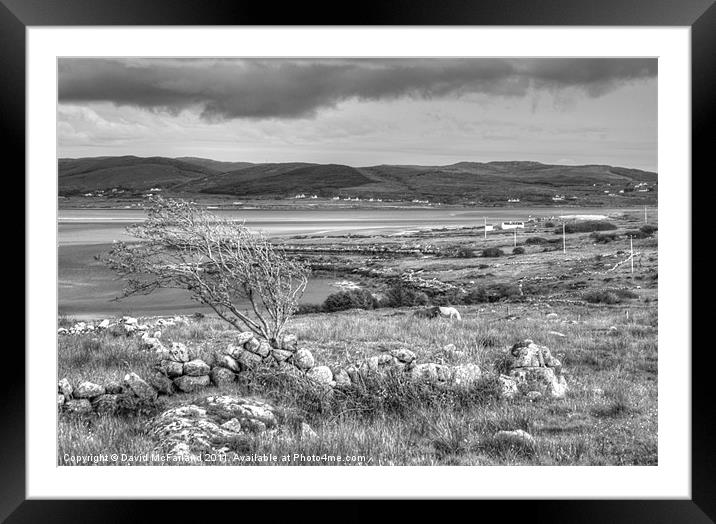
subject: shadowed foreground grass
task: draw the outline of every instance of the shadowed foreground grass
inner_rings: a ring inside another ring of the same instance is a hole
[[[330,396],[302,377],[263,370],[221,392],[260,396],[278,405],[281,422],[289,429],[283,439],[249,435],[229,444],[230,450],[240,455],[316,455],[364,457],[343,465],[653,465],[657,463],[657,306],[630,309],[629,320],[621,306],[583,305],[512,304],[509,312],[518,318],[508,321],[504,306],[462,307],[463,321],[416,319],[410,310],[349,311],[336,314],[303,315],[294,319],[289,330],[297,334],[302,346],[311,350],[319,364],[345,365],[389,349],[403,347],[417,352],[419,361],[455,364],[472,362],[489,371],[511,345],[525,337],[548,346],[563,363],[570,390],[565,400],[498,399],[495,382],[488,377],[471,390],[415,384],[398,375]],[[139,455],[149,452],[157,443],[145,432],[145,423],[154,412],[220,392],[211,386],[200,393],[163,397],[139,415],[60,416],[58,430],[59,464],[66,455],[122,454]],[[106,334],[59,337],[59,377],[68,377],[71,382],[120,380],[130,370],[146,376],[152,368],[153,355],[139,348],[138,340]],[[208,358],[212,351],[230,342],[233,335],[220,320],[208,318],[164,329],[163,340],[183,341],[200,357]],[[535,436],[536,446],[513,447],[493,439],[495,431],[522,429]],[[301,439],[299,429],[304,420],[318,433],[318,439]],[[290,461],[289,465],[331,465],[339,462]],[[559,314],[556,322],[546,317],[551,311]],[[255,466],[276,462],[250,462]]]

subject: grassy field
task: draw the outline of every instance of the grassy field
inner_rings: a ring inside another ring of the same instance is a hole
[[[609,271],[629,254],[626,232],[639,228],[640,217],[625,215],[613,220],[621,237],[603,244],[586,232],[568,235],[566,255],[559,244],[533,244],[524,242],[531,236],[560,239],[552,227],[538,223],[521,232],[518,243],[526,253],[512,256],[514,237],[507,232],[491,235],[487,241],[466,230],[416,234],[412,237],[303,239],[292,242],[308,245],[382,243],[425,244],[426,238],[443,248],[466,246],[476,252],[470,257],[383,256],[373,258],[366,263],[379,275],[398,275],[409,270],[464,288],[522,282],[526,293],[494,302],[458,306],[463,321],[417,319],[408,306],[297,315],[287,330],[297,334],[300,346],[311,350],[320,365],[348,365],[390,349],[407,348],[418,354],[418,361],[452,364],[475,363],[489,372],[513,344],[527,337],[548,348],[561,360],[570,389],[564,400],[501,399],[488,379],[471,390],[415,384],[396,374],[359,390],[326,396],[305,380],[277,375],[269,369],[259,370],[250,377],[222,390],[267,399],[280,408],[283,422],[292,430],[286,438],[272,440],[257,434],[230,444],[236,453],[364,456],[353,464],[382,465],[655,465],[657,461],[657,403],[658,261],[656,236],[634,239],[635,270],[632,274],[628,263]],[[147,453],[157,444],[146,431],[145,422],[160,410],[218,393],[212,386],[201,393],[161,397],[156,404],[122,415],[59,416],[58,464],[65,454]],[[154,355],[140,348],[137,339],[102,334],[63,336],[58,338],[58,377],[102,383],[120,379],[131,370],[145,377],[152,369]],[[235,334],[222,321],[208,316],[164,329],[162,339],[185,342],[198,357],[210,360],[214,350],[225,347]],[[536,438],[536,446],[513,447],[495,440],[495,431],[523,429]],[[380,293],[386,279],[356,275],[359,285]],[[333,258],[346,268],[366,265],[365,257],[351,256]],[[500,247],[507,255],[493,259],[478,256],[484,247]],[[306,422],[319,434],[317,439],[300,438],[300,422]],[[356,273],[337,273],[337,279]]]

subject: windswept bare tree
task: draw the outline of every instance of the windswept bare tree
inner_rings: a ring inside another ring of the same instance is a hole
[[[303,263],[289,258],[279,247],[272,244],[261,234],[251,231],[242,223],[218,217],[186,201],[154,197],[145,222],[128,227],[127,231],[140,241],[131,243],[119,242],[104,257],[105,263],[127,280],[122,297],[151,293],[160,288],[188,289],[193,299],[212,308],[220,317],[238,329],[248,328],[258,335],[277,345],[287,321],[295,311],[299,300],[306,288],[309,270]],[[254,314],[242,312],[236,304],[238,298],[248,299]]]

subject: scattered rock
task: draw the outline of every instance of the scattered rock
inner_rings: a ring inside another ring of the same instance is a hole
[[[508,376],[504,375],[500,375],[498,379],[500,383],[500,396],[506,398],[513,398],[518,395],[519,391],[518,389],[516,380]]]
[[[542,393],[538,391],[530,391],[525,395],[528,400],[533,401],[537,400],[542,397]]]
[[[148,383],[159,393],[167,395],[171,395],[173,392],[173,384],[171,379],[166,375],[159,371],[157,371],[148,379]]]
[[[119,394],[123,392],[123,388],[121,383],[113,380],[108,382],[105,385],[105,389],[107,394]]]
[[[258,355],[247,350],[243,350],[243,352],[236,357],[236,361],[240,366],[242,370],[249,370],[254,369],[262,363],[262,358]]]
[[[566,337],[566,335],[560,332],[554,331],[549,331],[548,333],[555,336],[560,337]]]
[[[156,366],[157,370],[165,375],[170,378],[175,378],[180,376],[183,374],[184,366],[181,362],[177,362],[172,360],[165,360],[160,361]]]
[[[523,430],[519,429],[518,430],[508,431],[503,430],[495,433],[493,437],[496,441],[517,447],[526,447],[531,448],[536,445],[535,439],[530,434]]]
[[[110,320],[108,319],[103,319],[98,326],[98,328],[102,329],[106,329],[109,328],[110,324]]]
[[[178,378],[174,379],[173,384],[180,390],[184,392],[192,392],[208,386],[211,381],[209,375],[197,376],[193,376],[185,375]]]
[[[92,406],[90,400],[85,398],[77,399],[67,400],[64,405],[64,410],[69,413],[82,414],[92,413]]]
[[[452,370],[447,366],[434,363],[424,363],[420,364],[417,364],[414,368],[409,371],[411,378],[415,380],[438,381],[449,381],[452,377]]]
[[[351,386],[352,382],[350,377],[348,373],[345,369],[341,368],[332,369],[333,377],[337,387],[346,387]]]
[[[62,394],[67,398],[71,398],[73,394],[73,388],[68,379],[62,378],[58,383],[58,392]]]
[[[458,385],[468,387],[472,385],[480,379],[482,375],[481,369],[478,365],[470,363],[469,364],[454,366],[452,376],[453,381]]]
[[[218,387],[234,383],[236,380],[236,376],[234,372],[224,367],[214,367],[211,371],[210,375],[211,381]]]
[[[184,375],[195,376],[199,376],[208,375],[210,371],[210,367],[204,361],[199,359],[197,359],[187,362],[183,366],[183,371]]]
[[[157,399],[157,392],[151,386],[135,373],[132,372],[124,376],[124,383],[125,387],[138,397],[142,399]]]
[[[221,428],[235,433],[239,433],[243,430],[240,422],[237,418],[233,418],[220,425]]]
[[[313,380],[323,385],[330,386],[333,379],[333,374],[331,370],[328,366],[317,366],[312,368],[307,372],[307,376]]]
[[[300,349],[295,352],[292,358],[294,365],[300,369],[306,370],[311,369],[315,365],[315,361],[313,356],[309,350],[305,349]]]
[[[74,398],[81,399],[89,399],[100,395],[105,394],[105,388],[102,386],[88,381],[84,381],[80,383],[74,389],[73,394]]]
[[[417,357],[414,352],[407,349],[399,349],[390,351],[390,355],[392,356],[401,362],[406,363],[410,363],[414,361]]]
[[[253,332],[249,331],[246,332],[238,333],[235,344],[239,346],[244,346],[246,343],[255,338],[255,336]]]
[[[257,348],[254,352],[263,358],[267,358],[271,353],[272,349],[270,345],[267,341],[263,340],[261,340]]]
[[[58,393],[57,396],[57,403],[58,407],[61,407],[65,402],[65,395]]]
[[[259,348],[261,347],[261,343],[255,338],[251,338],[243,345],[244,349],[245,349],[254,353],[259,353]]]
[[[277,362],[283,362],[287,360],[293,356],[293,352],[287,350],[277,349],[271,349],[271,354]]]
[[[526,394],[532,391],[537,391],[549,397],[557,399],[564,398],[569,388],[563,375],[556,375],[554,369],[546,367],[526,367],[512,370],[509,375],[517,381],[518,389],[522,392]]]

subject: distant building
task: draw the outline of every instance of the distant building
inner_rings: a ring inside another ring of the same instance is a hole
[[[525,226],[524,222],[522,221],[507,221],[501,223],[501,229],[505,230],[509,229],[524,228]]]
[[[509,203],[519,203],[520,201],[520,199],[516,198],[511,198],[506,201]]]
[[[489,232],[490,231],[494,231],[494,225],[486,225],[485,227],[484,225],[484,230]]]

